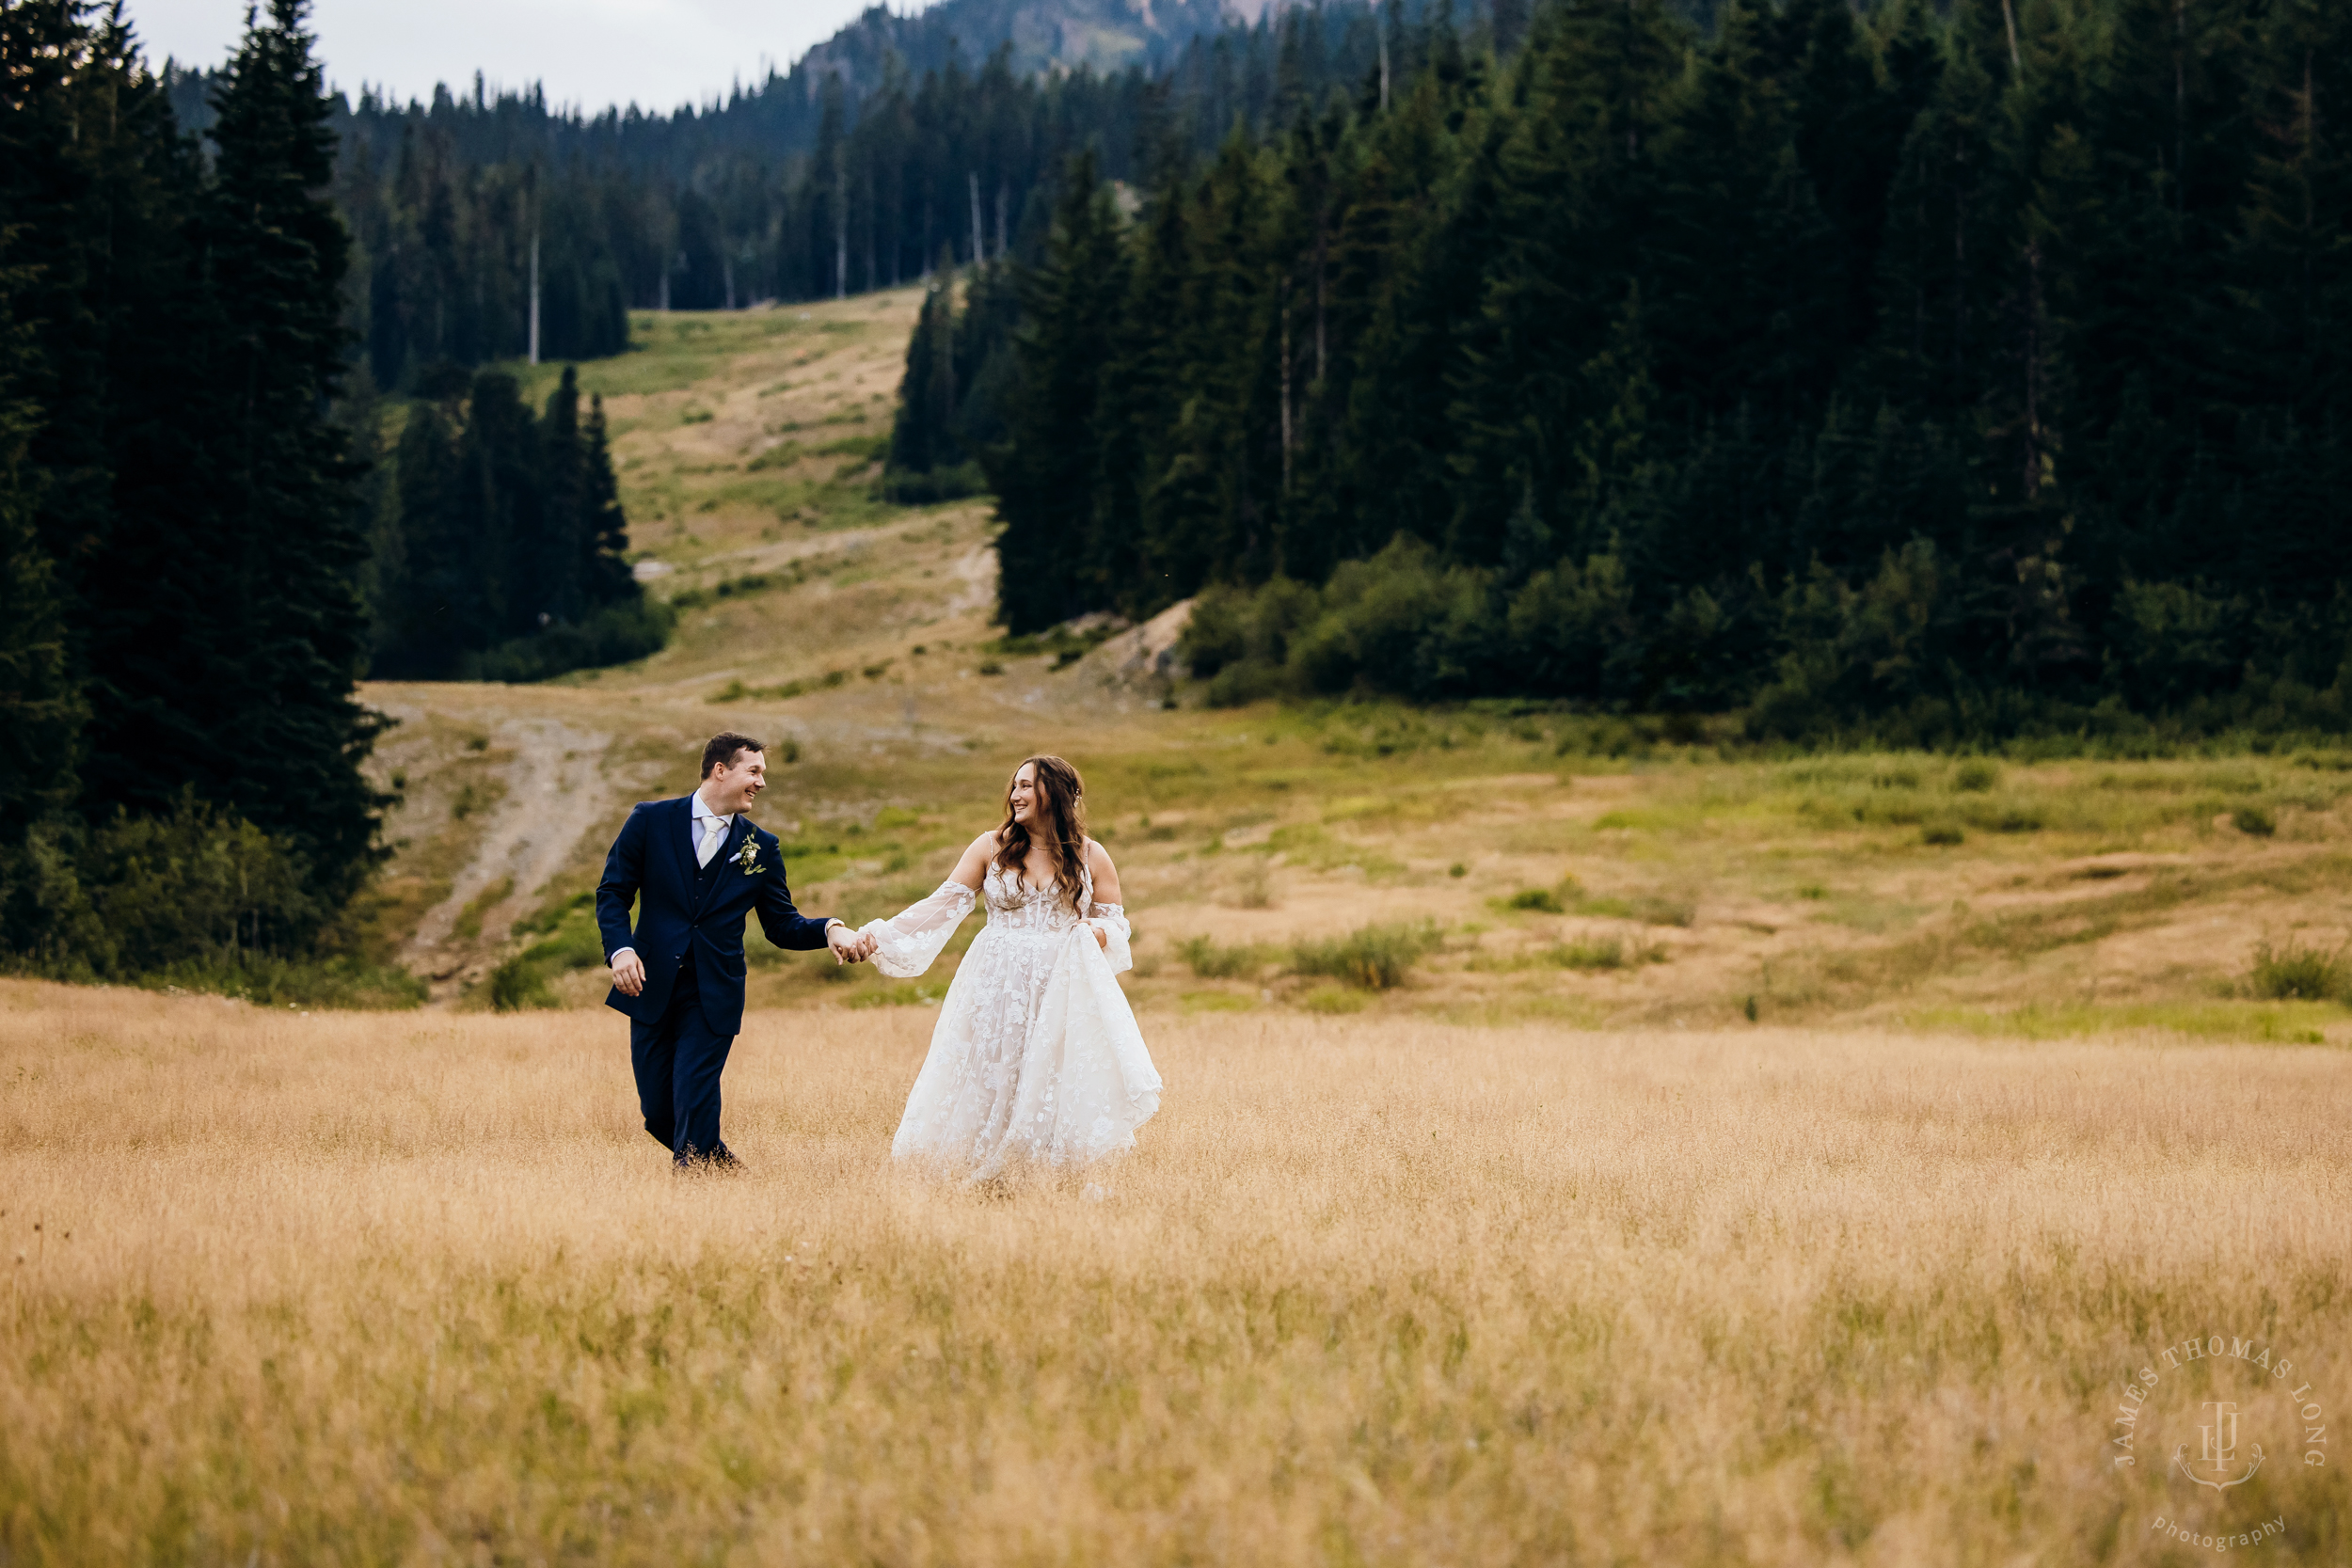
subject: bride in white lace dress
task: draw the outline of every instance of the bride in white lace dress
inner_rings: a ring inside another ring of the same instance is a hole
[[[891,919],[872,922],[860,933],[882,974],[907,979],[924,973],[977,902],[985,901],[987,922],[957,970],[893,1143],[893,1154],[986,1180],[1022,1164],[1064,1168],[1090,1164],[1134,1147],[1134,1132],[1156,1112],[1162,1085],[1115,974],[1131,967],[1129,926],[1120,904],[1117,872],[1105,849],[1084,833],[1082,780],[1063,758],[1044,754],[1024,761],[1010,784],[1003,826],[976,839],[938,891]]]

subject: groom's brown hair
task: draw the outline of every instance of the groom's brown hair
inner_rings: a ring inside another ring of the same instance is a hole
[[[701,779],[707,780],[718,766],[731,766],[738,752],[747,750],[765,752],[764,743],[751,736],[734,732],[723,732],[707,741],[703,751]]]

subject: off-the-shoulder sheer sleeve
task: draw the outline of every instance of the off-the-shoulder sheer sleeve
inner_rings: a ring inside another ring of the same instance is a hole
[[[1085,925],[1104,932],[1108,940],[1102,950],[1113,974],[1132,968],[1131,940],[1132,930],[1121,905],[1103,903],[1089,900]]]
[[[881,972],[893,977],[911,978],[922,974],[944,948],[953,932],[976,905],[976,892],[950,878],[933,893],[893,918],[870,922],[860,934],[876,937],[878,945],[872,960]]]

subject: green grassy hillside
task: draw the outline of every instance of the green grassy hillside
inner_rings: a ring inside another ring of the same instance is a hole
[[[775,784],[757,815],[783,838],[803,908],[863,921],[930,891],[973,835],[994,823],[1004,777],[1029,752],[1059,751],[1086,772],[1094,826],[1119,860],[1141,937],[1131,990],[1142,1009],[1374,1011],[1597,1026],[1850,1019],[1977,1031],[2056,1034],[2156,1028],[2204,1037],[2352,1039],[2343,994],[2349,759],[2333,755],[2015,763],[1903,754],[1745,761],[1712,743],[1706,725],[1665,726],[1508,708],[1420,711],[1381,704],[1206,710],[1130,636],[1008,645],[990,624],[993,567],[986,503],[893,509],[872,496],[900,359],[919,296],[905,291],[847,302],[712,317],[641,316],[635,353],[581,369],[613,418],[625,499],[650,590],[682,610],[673,645],[641,664],[533,687],[374,685],[369,699],[403,719],[377,765],[406,787],[377,928],[454,1006],[588,1004],[601,992],[587,890],[628,801],[689,789],[700,740],[722,726],[769,738]],[[754,943],[755,1004],[865,1006],[935,1003],[949,967],[909,984]]]

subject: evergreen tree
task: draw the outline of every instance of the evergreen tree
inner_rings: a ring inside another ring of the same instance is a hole
[[[343,431],[326,417],[346,367],[342,293],[348,245],[342,222],[322,194],[333,179],[334,139],[323,74],[312,55],[303,0],[276,0],[254,23],[214,96],[214,179],[194,225],[204,311],[186,382],[215,388],[187,416],[200,455],[170,533],[151,550],[118,545],[117,561],[152,565],[119,586],[91,641],[99,684],[87,807],[166,808],[179,781],[296,845],[319,896],[339,904],[373,863],[376,797],[358,770],[379,723],[353,696],[368,646],[354,584],[369,543],[356,517]],[[141,577],[152,580],[183,636],[159,641]]]
[[[909,345],[892,436],[890,462],[893,468],[909,475],[929,475],[933,469],[961,462],[964,454],[952,435],[960,408],[955,359],[953,274],[943,264],[927,290]]]
[[[628,542],[599,398],[580,416],[577,371],[567,367],[536,420],[521,401],[515,377],[500,372],[450,375],[434,388],[445,395],[413,404],[397,449],[397,500],[404,567],[385,594],[397,625],[378,663],[381,673],[398,677],[534,679],[588,664],[639,657],[660,645],[664,627],[649,614],[626,558]]]
[[[580,579],[585,603],[593,609],[640,606],[644,594],[627,560],[629,545],[626,516],[619,496],[617,478],[611,457],[607,423],[599,394],[593,395],[584,427],[580,470],[578,550],[580,556]]]
[[[1097,531],[1095,428],[1112,319],[1125,290],[1118,214],[1099,182],[1097,164],[1089,151],[1073,159],[1057,213],[1046,261],[1023,284],[1025,327],[1019,341],[1019,380],[1007,442],[982,457],[1004,526],[997,541],[1000,609],[1006,626],[1016,634],[1042,629],[1104,601],[1108,585],[1088,578],[1102,545]]]
[[[0,932],[22,923],[22,913],[5,908],[27,832],[35,823],[69,809],[76,794],[75,755],[87,711],[69,658],[63,599],[54,563],[42,548],[36,527],[37,481],[28,456],[39,407],[16,395],[33,334],[14,322],[9,307],[25,281],[21,268],[0,269],[0,729],[10,740],[0,758]]]

